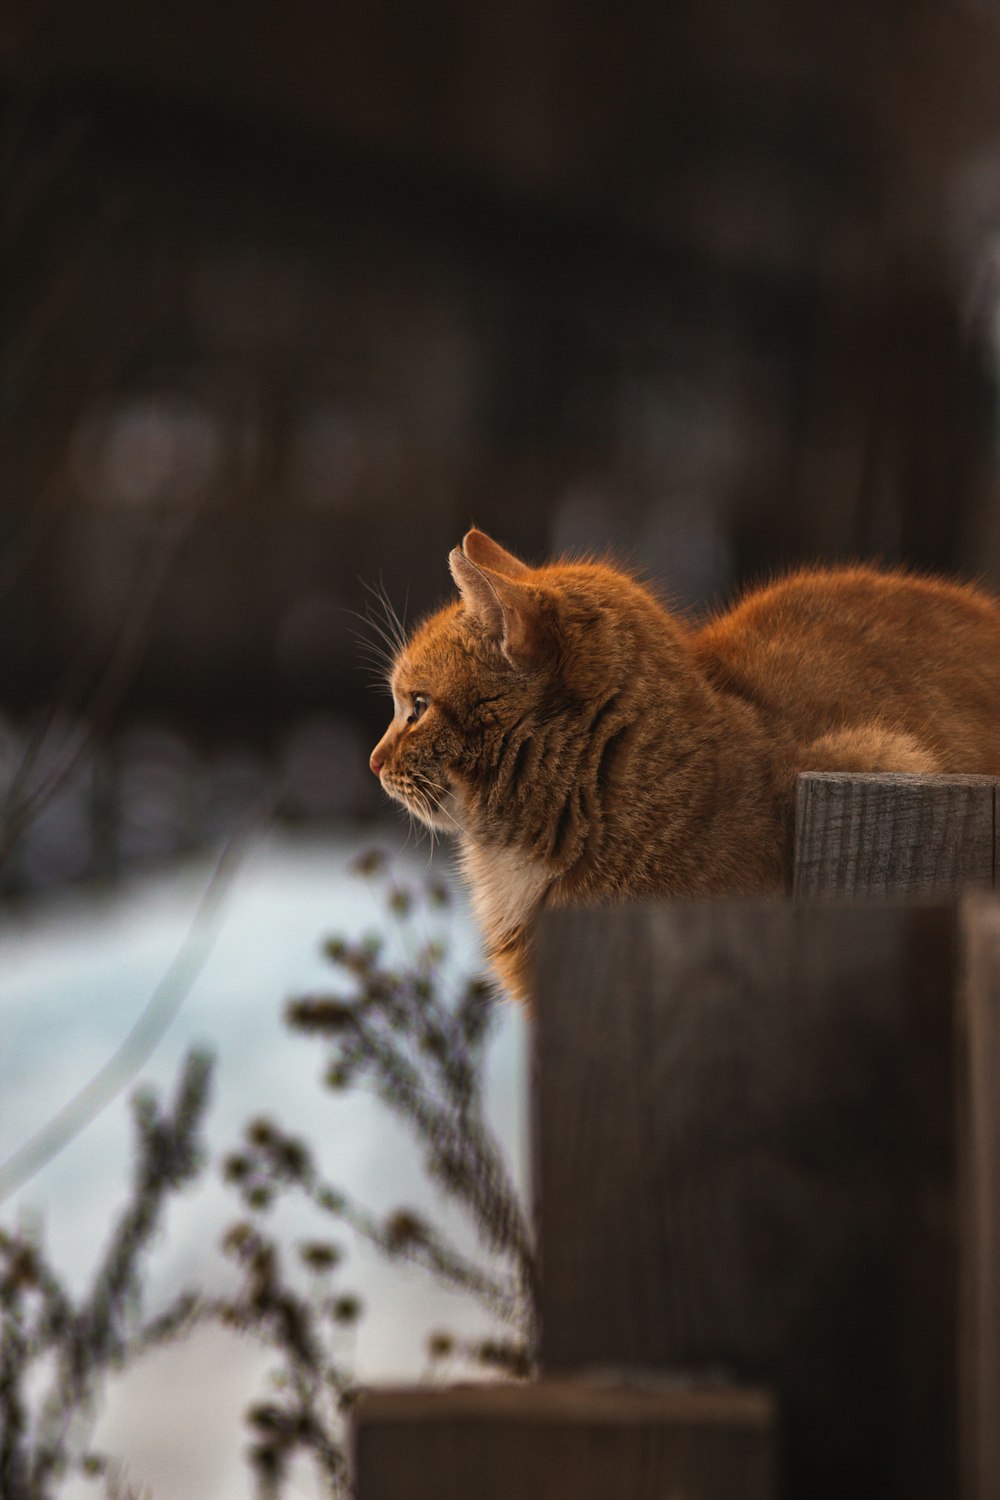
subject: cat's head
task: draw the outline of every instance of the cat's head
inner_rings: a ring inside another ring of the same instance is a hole
[[[627,642],[617,630],[614,579],[624,586],[625,577],[597,564],[558,564],[532,569],[475,528],[449,556],[449,567],[460,598],[425,620],[395,659],[389,676],[395,715],[369,761],[386,792],[435,830],[502,834],[528,792],[527,779],[537,788],[555,767],[544,764],[543,743],[556,755],[552,733],[560,717],[582,712],[588,704],[606,697],[627,665]]]

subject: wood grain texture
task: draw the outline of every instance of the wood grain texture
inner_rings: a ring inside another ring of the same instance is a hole
[[[800,897],[826,895],[896,897],[921,895],[944,899],[969,886],[991,888],[995,882],[995,809],[997,778],[974,776],[925,776],[872,774],[810,773],[799,776],[797,786],[793,893]]]
[[[782,1408],[790,1496],[936,1500],[957,1494],[955,1170],[953,995],[957,922],[954,911],[926,907],[798,905],[777,901],[641,907],[550,915],[541,927],[536,972],[536,1193],[540,1203],[542,1368],[549,1374],[592,1367],[718,1369],[775,1387]]]
[[[736,1500],[776,1500],[775,1414],[773,1401],[760,1391],[663,1390],[620,1386],[610,1387],[562,1381],[516,1385],[373,1391],[360,1398],[352,1427],[357,1500],[571,1500]]]
[[[960,1017],[966,1061],[961,1073],[965,1085],[961,1102],[960,1188],[961,1226],[960,1410],[962,1415],[963,1495],[979,1500],[1000,1500],[1000,898],[976,894],[963,903],[965,969]]]

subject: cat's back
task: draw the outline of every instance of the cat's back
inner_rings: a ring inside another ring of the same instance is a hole
[[[954,742],[983,744],[976,767],[1000,762],[1000,607],[987,593],[971,585],[864,567],[804,570],[749,592],[733,608],[713,618],[695,634],[693,644],[703,670],[715,684],[757,704],[764,713],[792,719],[805,734],[871,719],[930,730],[930,737],[944,751]],[[997,750],[984,747],[991,735],[997,737]]]
[[[704,648],[726,649],[764,647],[793,634],[821,641],[827,638],[867,639],[887,632],[891,638],[932,630],[936,636],[980,639],[984,633],[1000,640],[1000,606],[989,594],[973,585],[898,571],[880,571],[871,567],[853,567],[799,570],[746,593],[734,606],[712,617],[697,634]]]

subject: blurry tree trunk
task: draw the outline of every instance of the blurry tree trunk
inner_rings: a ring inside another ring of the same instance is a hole
[[[942,269],[918,275],[884,276],[847,295],[828,294],[817,324],[814,349],[806,352],[801,415],[801,446],[793,443],[787,540],[765,535],[751,540],[753,564],[763,565],[777,548],[793,557],[874,558],[889,564],[903,562],[925,569],[987,574],[1000,583],[1000,553],[990,546],[982,530],[997,479],[992,452],[995,393],[981,321],[965,317]]]

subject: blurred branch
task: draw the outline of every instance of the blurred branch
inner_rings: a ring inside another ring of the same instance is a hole
[[[397,1209],[382,1220],[318,1175],[305,1142],[285,1134],[271,1121],[261,1117],[247,1125],[243,1149],[226,1157],[223,1167],[225,1178],[238,1187],[246,1207],[256,1212],[269,1207],[278,1191],[297,1186],[321,1211],[339,1220],[391,1259],[404,1258],[420,1266],[454,1288],[471,1294],[494,1314],[511,1323],[520,1323],[522,1316],[520,1292],[516,1281],[505,1281],[489,1273],[453,1246],[442,1232],[410,1209]]]
[[[13,1193],[59,1153],[122,1091],[152,1054],[185,999],[209,955],[217,933],[220,909],[244,858],[251,838],[261,834],[266,820],[260,816],[251,827],[229,841],[215,867],[183,945],[149,999],[141,1015],[115,1053],[77,1094],[39,1131],[0,1166],[0,1202]]]
[[[136,308],[121,309],[117,318],[88,349],[90,369],[66,364],[66,345],[75,346],[71,315],[90,302],[94,288],[87,281],[119,241],[130,201],[119,187],[111,191],[98,179],[98,201],[89,205],[89,216],[69,234],[47,229],[57,257],[54,272],[43,276],[40,292],[31,284],[39,270],[39,254],[30,244],[32,229],[51,220],[54,211],[77,193],[80,183],[93,180],[93,162],[88,156],[90,124],[78,114],[66,120],[47,104],[43,77],[14,77],[0,119],[0,234],[8,320],[2,363],[2,462],[11,464],[15,437],[23,447],[22,397],[35,395],[31,416],[47,409],[37,391],[52,388],[48,373],[44,369],[32,392],[30,368],[47,346],[51,362],[58,360],[61,409],[53,419],[62,442],[48,434],[42,447],[47,473],[34,484],[19,485],[10,472],[3,475],[7,489],[26,487],[31,496],[0,559],[0,599],[17,586],[49,532],[51,521],[67,503],[70,487],[59,479],[68,437],[96,391],[107,389],[149,325]],[[52,11],[52,5],[43,5],[39,14]]]
[[[250,1454],[261,1500],[278,1496],[290,1457],[299,1449],[311,1454],[335,1496],[347,1494],[347,1464],[340,1418],[356,1394],[355,1382],[334,1356],[337,1327],[353,1322],[360,1313],[360,1303],[353,1297],[309,1299],[296,1291],[283,1271],[282,1258],[276,1243],[250,1225],[238,1224],[228,1232],[224,1244],[225,1251],[238,1262],[245,1278],[242,1293],[233,1299],[220,1299],[205,1309],[225,1326],[252,1332],[281,1357],[282,1369],[277,1385],[284,1393],[281,1400],[255,1404],[246,1415],[256,1439]],[[333,1257],[326,1266],[313,1266],[322,1274],[336,1263]],[[333,1248],[310,1246],[309,1251]]]
[[[121,195],[102,201],[98,215],[87,227],[85,235],[75,243],[73,257],[65,257],[58,275],[50,281],[41,300],[33,304],[31,317],[18,336],[10,340],[4,352],[5,376],[11,383],[26,375],[39,350],[57,329],[66,311],[78,303],[88,274],[94,265],[98,265],[123,225],[126,201]]]
[[[8,787],[0,830],[0,862],[9,857],[18,838],[78,768],[93,747],[107,731],[133,679],[146,646],[165,579],[192,525],[193,511],[177,516],[139,579],[113,648],[90,694],[89,700],[76,712],[81,725],[70,743],[63,747],[53,769],[34,786],[31,779],[42,758],[58,715],[70,711],[73,693],[82,670],[79,665],[71,668],[39,717]]]
[[[353,997],[311,997],[293,1002],[286,1013],[293,1029],[328,1038],[337,1049],[326,1080],[339,1089],[364,1076],[370,1078],[378,1098],[408,1126],[424,1149],[429,1173],[449,1195],[465,1206],[485,1247],[513,1257],[526,1305],[532,1305],[536,1273],[532,1236],[513,1183],[484,1116],[481,1089],[482,1057],[495,999],[483,981],[470,980],[454,1006],[443,999],[438,973],[445,954],[429,944],[417,966],[398,971],[382,961],[380,944],[335,942],[328,945],[328,955],[354,985]],[[412,895],[390,887],[387,904],[397,915],[408,916]]]
[[[369,853],[356,862],[357,874],[382,880],[383,907],[398,940],[403,963],[391,966],[380,939],[331,940],[326,953],[353,987],[351,996],[298,999],[287,1008],[291,1028],[327,1039],[334,1047],[325,1082],[338,1092],[366,1078],[424,1149],[429,1176],[457,1207],[489,1254],[505,1264],[502,1272],[479,1263],[424,1216],[403,1206],[380,1218],[323,1179],[309,1145],[262,1115],[248,1123],[240,1149],[223,1159],[223,1175],[238,1191],[249,1217],[230,1228],[224,1245],[243,1267],[248,1283],[240,1298],[200,1309],[231,1326],[255,1329],[282,1356],[281,1385],[286,1398],[254,1407],[247,1416],[258,1437],[252,1456],[262,1500],[278,1497],[293,1453],[310,1450],[337,1494],[344,1481],[341,1417],[355,1390],[335,1359],[323,1357],[339,1322],[350,1322],[361,1313],[357,1298],[327,1296],[310,1305],[289,1286],[277,1245],[261,1228],[260,1220],[286,1192],[300,1191],[325,1215],[335,1218],[390,1259],[418,1264],[452,1291],[465,1293],[511,1330],[510,1336],[460,1340],[439,1331],[428,1340],[432,1365],[453,1357],[512,1379],[529,1376],[534,1362],[536,1266],[530,1231],[501,1152],[486,1122],[483,1100],[485,1047],[496,1005],[490,990],[477,978],[453,988],[446,947],[439,939],[416,944],[414,915],[426,913],[419,895],[389,879],[380,855]],[[318,1274],[338,1264],[338,1247],[322,1242],[301,1247],[302,1260]],[[424,889],[426,911],[448,907],[448,891],[437,882]]]
[[[220,1296],[185,1289],[149,1319],[142,1316],[143,1258],[160,1223],[167,1196],[196,1175],[202,1155],[197,1133],[207,1100],[208,1059],[188,1057],[170,1113],[161,1113],[149,1094],[134,1101],[138,1154],[132,1195],[82,1302],[74,1303],[34,1242],[0,1231],[0,1494],[21,1500],[54,1500],[55,1487],[70,1470],[105,1480],[107,1495],[130,1493],[120,1467],[103,1454],[83,1451],[80,1423],[91,1417],[100,1383],[112,1369],[127,1368],[145,1353],[210,1323],[252,1338],[276,1357],[267,1398],[255,1400],[246,1413],[258,1500],[276,1500],[286,1490],[295,1457],[310,1459],[334,1500],[350,1496],[343,1421],[359,1390],[343,1354],[343,1339],[364,1313],[360,1298],[332,1284],[343,1255],[338,1245],[320,1236],[297,1244],[293,1257],[261,1220],[285,1192],[302,1191],[320,1213],[341,1223],[391,1259],[415,1263],[507,1325],[509,1333],[464,1339],[436,1330],[427,1341],[432,1368],[457,1360],[511,1379],[531,1374],[534,1351],[534,1256],[524,1215],[483,1111],[483,1072],[494,1002],[481,980],[459,983],[454,1001],[444,997],[453,986],[443,942],[412,943],[419,896],[388,882],[385,906],[402,939],[402,964],[391,968],[379,940],[332,941],[328,956],[354,982],[353,998],[297,1001],[289,1013],[292,1026],[335,1042],[327,1083],[338,1090],[369,1074],[377,1092],[404,1120],[427,1152],[428,1170],[503,1267],[481,1265],[424,1216],[403,1207],[380,1218],[323,1179],[307,1144],[260,1115],[247,1125],[242,1146],[221,1161],[224,1178],[238,1190],[247,1214],[226,1231],[222,1247],[241,1275],[236,1293]],[[234,852],[229,850],[206,893],[191,936],[126,1045],[89,1087],[100,1096],[119,1084],[112,1069],[132,1070],[197,970]],[[442,910],[449,900],[445,887],[430,883],[424,894],[429,907]],[[49,1132],[78,1128],[64,1110]],[[381,873],[377,857],[365,856],[360,873]],[[47,1388],[38,1384],[49,1367],[55,1370]]]
[[[203,1053],[190,1053],[182,1067],[171,1109],[161,1113],[153,1094],[140,1094],[133,1103],[138,1147],[132,1198],[120,1218],[86,1295],[74,1306],[37,1246],[0,1230],[0,1312],[3,1334],[0,1344],[0,1493],[15,1500],[46,1500],[74,1462],[70,1437],[75,1421],[92,1413],[98,1382],[126,1358],[130,1347],[129,1331],[141,1306],[144,1260],[160,1227],[168,1197],[196,1176],[204,1160],[200,1132],[208,1101],[213,1062]],[[51,1358],[56,1366],[36,1424],[30,1422],[26,1394],[30,1380],[37,1380]]]
[[[84,150],[89,129],[79,118],[64,120],[47,108],[40,78],[14,78],[0,121],[0,179],[4,184],[3,248],[8,284],[14,281],[13,249],[18,249],[19,295],[7,299],[16,316],[4,345],[1,461],[7,490],[24,485],[29,494],[0,557],[0,598],[20,585],[74,492],[66,474],[66,453],[74,427],[95,396],[110,388],[149,323],[135,307],[124,308],[96,346],[89,342],[85,366],[66,367],[61,345],[76,346],[74,316],[89,300],[91,273],[120,234],[125,199],[95,174]],[[93,645],[81,648],[37,715],[0,807],[0,865],[9,857],[19,838],[76,772],[110,724],[132,681],[147,645],[164,582],[194,521],[191,507],[167,519],[149,557],[142,563],[112,643],[96,662]],[[71,235],[53,233],[48,220],[67,199],[77,200],[79,182],[85,182],[83,228]],[[21,471],[28,467],[23,431],[39,431],[45,440],[36,443],[45,473],[30,484]],[[44,223],[56,256],[41,256],[40,286],[32,240],[35,225]],[[55,727],[70,716],[77,719],[61,742]],[[24,428],[17,413],[30,400],[33,420]],[[35,377],[28,368],[46,348],[49,353]],[[58,359],[60,379],[53,383],[49,367]],[[59,393],[55,410],[48,396],[50,389]]]
[[[39,550],[50,537],[52,525],[69,506],[73,497],[73,489],[64,472],[66,442],[49,457],[46,474],[33,488],[32,498],[20,516],[16,527],[0,555],[0,600],[14,591],[24,579]],[[68,441],[76,423],[96,398],[112,388],[130,350],[138,341],[144,329],[137,325],[134,309],[127,309],[115,329],[117,342],[108,334],[101,351],[77,391],[72,411],[62,415],[61,422],[64,438]],[[4,381],[8,381],[8,371],[4,365]],[[6,452],[0,449],[0,457],[6,458]]]

